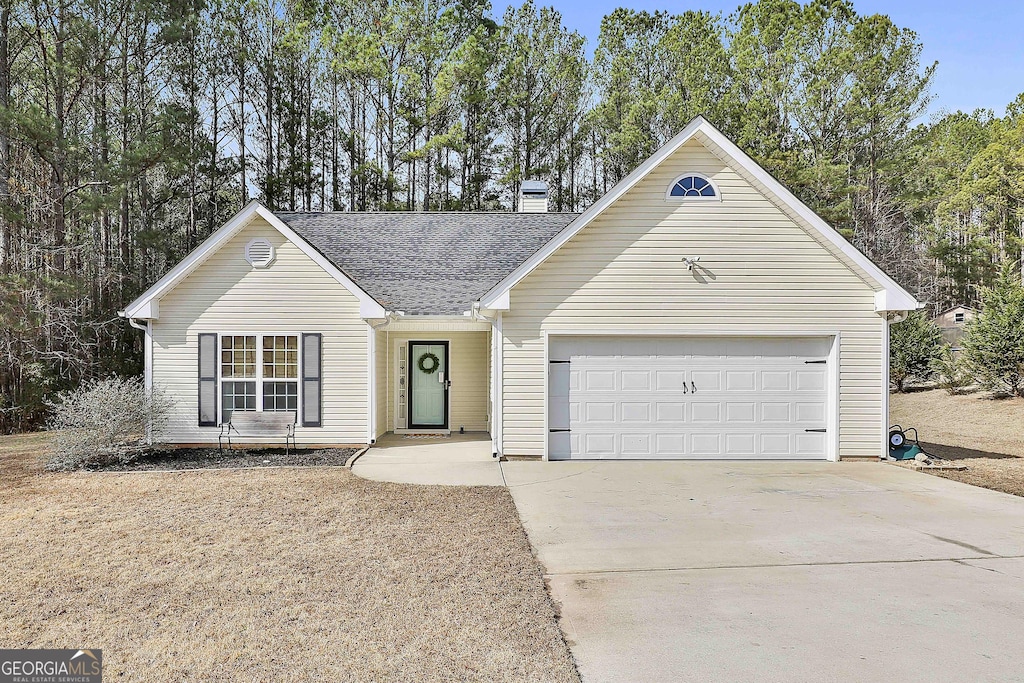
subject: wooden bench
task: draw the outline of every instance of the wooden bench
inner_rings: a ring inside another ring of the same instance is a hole
[[[295,412],[272,412],[234,411],[229,421],[220,425],[221,431],[218,437],[219,450],[223,450],[223,438],[227,439],[229,450],[232,446],[232,431],[240,437],[278,437],[283,436],[286,447],[286,454],[289,453],[289,441],[292,447],[296,447],[294,430],[295,426],[296,416]]]

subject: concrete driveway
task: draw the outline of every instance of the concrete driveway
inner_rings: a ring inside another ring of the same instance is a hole
[[[585,681],[1024,681],[1024,500],[880,463],[558,463],[504,462],[505,477],[531,541],[545,567],[555,599],[561,603],[562,624]]]

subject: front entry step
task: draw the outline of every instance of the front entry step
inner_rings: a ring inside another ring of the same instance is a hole
[[[430,430],[420,429],[397,429],[393,431],[396,435],[409,436],[451,436],[451,429],[445,429]]]

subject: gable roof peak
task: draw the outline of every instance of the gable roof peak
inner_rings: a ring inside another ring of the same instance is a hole
[[[551,255],[589,224],[699,132],[707,139],[700,141],[706,146],[709,141],[717,150],[709,147],[709,151],[720,156],[719,151],[729,159],[722,159],[743,170],[784,206],[864,272],[878,288],[875,292],[875,311],[905,311],[920,308],[917,300],[841,235],[704,117],[698,114],[675,136],[656,151],[530,258],[480,298],[480,306],[503,311],[508,308],[510,290]]]

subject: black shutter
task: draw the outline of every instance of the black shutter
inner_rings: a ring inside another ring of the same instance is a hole
[[[217,335],[210,333],[198,334],[198,426],[218,426],[217,396],[217,372],[218,368],[217,349]]]
[[[302,408],[301,425],[305,427],[322,427],[321,399],[322,395],[322,334],[302,334]]]

